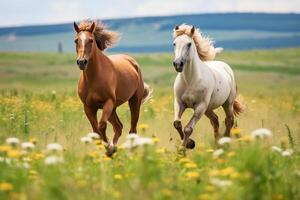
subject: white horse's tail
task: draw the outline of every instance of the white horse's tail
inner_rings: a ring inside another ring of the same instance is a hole
[[[142,103],[144,103],[151,99],[152,97],[152,95],[153,91],[149,85],[144,82],[144,93],[142,101]]]
[[[217,54],[222,52],[224,49],[225,48],[220,47],[216,47],[215,50],[216,55]]]
[[[241,114],[243,112],[244,112],[246,107],[245,104],[244,105],[241,99],[241,96],[238,94],[234,101],[233,105],[234,115],[237,116]]]

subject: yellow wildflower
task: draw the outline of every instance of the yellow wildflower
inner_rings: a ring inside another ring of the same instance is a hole
[[[12,149],[12,147],[8,145],[1,145],[0,148],[0,152],[2,152],[6,153]]]
[[[209,153],[213,153],[214,151],[214,149],[207,149],[206,152]]]
[[[166,149],[164,148],[160,148],[156,150],[156,153],[162,154],[166,152]]]
[[[21,155],[19,151],[17,150],[10,150],[8,153],[8,157],[13,158],[19,158]]]
[[[239,138],[241,134],[241,129],[237,128],[233,128],[231,131],[231,134],[235,137]]]
[[[182,158],[178,161],[181,163],[187,163],[192,161],[188,158],[184,157],[185,158]]]
[[[187,179],[195,179],[200,177],[200,173],[198,172],[187,172],[185,176],[186,176]]]
[[[152,139],[155,144],[156,144],[161,140],[159,139],[161,138],[155,137],[153,138]]]
[[[13,189],[13,185],[9,183],[5,182],[0,182],[0,191],[11,191]]]
[[[141,124],[137,127],[140,129],[143,131],[144,131],[149,128],[149,125],[147,124]]]
[[[237,154],[233,151],[231,151],[227,153],[227,157],[233,157]]]
[[[184,168],[192,169],[197,168],[197,164],[196,164],[192,162],[189,162],[184,165],[186,167]]]
[[[123,176],[119,174],[115,174],[114,177],[114,179],[119,180],[123,179]]]
[[[37,143],[37,139],[35,138],[31,138],[29,141],[34,144],[36,145]]]

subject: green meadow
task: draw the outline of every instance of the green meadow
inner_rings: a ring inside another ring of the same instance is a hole
[[[173,127],[173,83],[176,73],[172,66],[173,54],[130,54],[139,62],[145,81],[154,89],[153,98],[142,106],[138,130],[139,136],[150,138],[152,143],[129,148],[121,144],[135,140],[127,138],[130,124],[130,114],[127,104],[122,105],[117,111],[124,126],[123,133],[120,139],[117,153],[111,158],[105,156],[105,149],[98,139],[91,141],[81,139],[92,131],[77,95],[77,83],[80,71],[75,63],[76,54],[34,53],[0,53],[0,199],[145,199],[241,199],[300,199],[300,81],[300,48],[239,51],[224,51],[215,59],[227,62],[234,69],[241,101],[247,106],[245,112],[237,117],[230,142],[215,144],[212,128],[208,119],[204,117],[198,122],[191,137],[196,141],[195,150],[187,150],[184,155],[180,150],[179,136]],[[258,128],[265,128],[271,131],[271,135],[265,134],[255,137],[251,133]],[[223,109],[218,109],[221,133],[225,130]],[[192,111],[188,110],[183,117],[183,125],[191,118]],[[114,135],[110,125],[107,130],[110,138]],[[57,142],[61,147],[50,145]]]

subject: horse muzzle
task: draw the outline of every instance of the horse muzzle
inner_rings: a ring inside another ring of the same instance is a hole
[[[181,72],[183,71],[184,62],[182,61],[177,62],[179,61],[173,61],[173,65],[176,71],[180,73]]]
[[[77,59],[77,64],[80,70],[84,70],[86,67],[88,62],[87,59]]]

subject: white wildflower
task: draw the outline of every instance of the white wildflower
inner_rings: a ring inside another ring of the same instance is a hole
[[[53,156],[49,156],[45,158],[45,161],[44,161],[46,165],[52,165],[60,163],[63,163],[64,161],[63,157],[59,156],[51,155]]]
[[[224,152],[224,150],[222,149],[218,149],[214,151],[213,154],[214,157],[218,157],[222,155]]]
[[[287,157],[291,156],[293,154],[293,150],[292,149],[288,149],[282,152],[282,156]]]
[[[81,137],[81,139],[80,139],[82,143],[88,144],[92,142],[93,141],[91,137]]]
[[[89,134],[88,132],[87,137],[90,137],[92,139],[99,139],[100,137],[98,133],[92,132],[90,133]]]
[[[63,149],[62,145],[61,145],[57,143],[51,143],[47,145],[47,150],[51,152],[51,151],[54,152],[59,152],[63,150]]]
[[[22,148],[26,150],[30,150],[34,149],[35,145],[33,143],[29,142],[23,142],[21,145]]]
[[[282,149],[281,148],[276,146],[272,146],[271,148],[273,152],[276,152],[281,153],[282,151]]]
[[[218,140],[218,144],[222,146],[226,144],[228,144],[232,142],[232,139],[229,137],[223,137]]]
[[[256,138],[260,138],[271,137],[273,135],[271,131],[269,129],[263,128],[259,128],[261,129],[257,129],[255,130],[251,133],[252,137]]]
[[[152,138],[141,137],[135,134],[130,134],[127,136],[127,140],[122,146],[125,148],[133,148],[139,146],[147,145],[149,144],[153,144],[154,142]]]
[[[20,140],[18,138],[14,137],[9,137],[11,138],[7,138],[6,141],[7,144],[14,146],[18,145],[20,142]]]
[[[222,180],[217,178],[213,178],[211,179],[210,180],[211,184],[212,184],[219,187],[227,187],[232,185],[232,181],[228,180]]]

